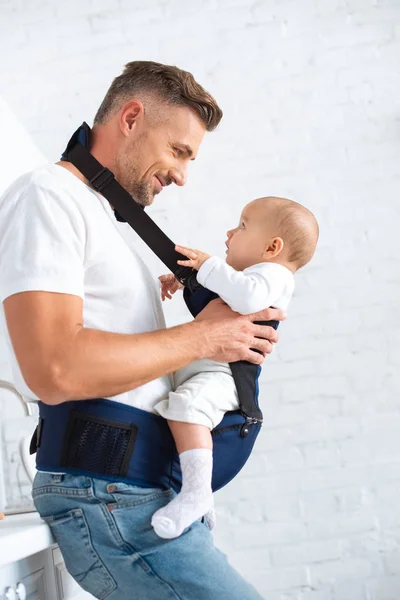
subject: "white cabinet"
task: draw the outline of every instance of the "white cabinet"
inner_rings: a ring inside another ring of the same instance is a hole
[[[19,600],[41,600],[46,598],[46,591],[45,572],[44,568],[42,568],[22,578],[17,583],[15,587],[16,598]]]
[[[0,568],[0,600],[93,600],[93,596],[84,592],[68,573],[65,567],[60,550],[56,545],[29,557]]]
[[[60,551],[58,547],[57,547],[52,550],[56,581],[58,595],[57,596],[58,600],[86,600],[93,599],[93,596],[84,591],[69,574],[66,568]]]
[[[45,551],[2,568],[0,571],[0,600],[24,600],[24,595],[26,600],[45,600],[56,597],[51,593],[55,590],[51,585],[51,579],[47,575],[48,558]]]

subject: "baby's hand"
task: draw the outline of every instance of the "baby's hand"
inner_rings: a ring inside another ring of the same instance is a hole
[[[165,275],[158,276],[161,284],[161,298],[163,302],[167,298],[171,299],[173,294],[179,289],[182,289],[184,286],[177,280],[173,274],[169,274]]]
[[[197,250],[181,246],[176,245],[175,248],[176,251],[188,257],[189,260],[179,260],[176,262],[180,265],[190,267],[198,271],[202,265],[211,255]]]

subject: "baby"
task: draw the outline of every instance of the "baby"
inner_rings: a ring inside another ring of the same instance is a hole
[[[177,263],[198,270],[197,279],[200,284],[219,295],[234,311],[243,314],[251,314],[271,306],[286,310],[294,290],[294,273],[311,260],[315,250],[319,233],[317,221],[311,212],[300,204],[284,198],[267,197],[252,201],[243,208],[238,227],[227,232],[226,251],[226,260],[186,247],[176,246],[176,250],[188,258]],[[225,412],[239,409],[237,391],[229,365],[208,360],[200,360],[175,373],[175,391],[155,406],[155,411],[167,419],[179,454],[182,476],[182,487],[180,493],[168,504],[152,516],[152,527],[161,538],[175,538],[196,520],[204,516],[212,528],[215,521],[211,483],[213,462],[211,430],[221,421]],[[162,301],[183,287],[172,274],[160,276]]]

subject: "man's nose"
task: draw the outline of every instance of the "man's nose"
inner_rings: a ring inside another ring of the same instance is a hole
[[[176,185],[180,186],[184,186],[186,182],[187,178],[187,165],[182,165],[176,168],[170,169],[169,174],[170,177]]]

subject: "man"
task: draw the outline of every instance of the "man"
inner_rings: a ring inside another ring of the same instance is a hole
[[[140,257],[119,233],[112,208],[101,194],[96,193],[73,164],[62,162],[36,170],[14,182],[0,202],[0,288],[12,356],[15,381],[19,391],[29,398],[50,405],[93,398],[105,398],[149,411],[171,388],[171,372],[204,357],[226,362],[243,360],[261,364],[278,338],[274,329],[253,324],[257,320],[283,319],[283,312],[270,309],[245,317],[232,312],[221,300],[214,300],[190,323],[165,330],[158,289]],[[246,600],[260,597],[228,564],[224,556],[213,546],[210,531],[199,521],[180,537],[169,541],[158,538],[149,523],[152,514],[172,498],[172,490],[134,486],[123,482],[80,475],[37,473],[32,493],[39,513],[49,523],[64,556],[67,568],[81,586],[97,598],[161,600],[165,598]],[[189,161],[195,158],[206,130],[213,131],[223,114],[213,98],[195,81],[192,75],[177,68],[150,62],[131,62],[113,82],[95,118],[90,151],[104,167],[108,167],[139,204],[148,207],[167,184],[185,185]]]

